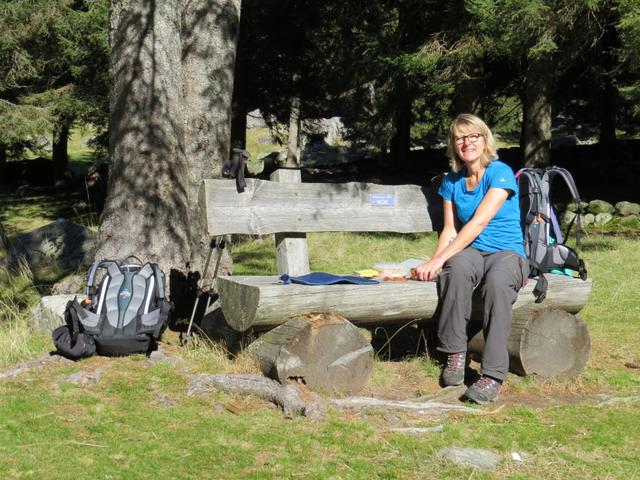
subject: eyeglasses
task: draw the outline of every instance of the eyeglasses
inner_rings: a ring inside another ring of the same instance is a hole
[[[463,135],[464,136],[455,137],[455,144],[458,145],[463,145],[466,138],[467,139],[468,139],[470,143],[474,144],[477,143],[478,139],[483,136],[482,134],[478,133],[471,133],[473,134]]]

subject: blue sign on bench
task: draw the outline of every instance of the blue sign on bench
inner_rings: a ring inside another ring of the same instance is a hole
[[[393,194],[375,193],[371,193],[369,198],[369,202],[371,206],[388,206],[392,207],[395,206],[395,195]]]

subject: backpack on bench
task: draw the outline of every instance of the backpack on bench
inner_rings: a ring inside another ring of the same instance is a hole
[[[565,168],[549,167],[545,169],[533,168],[523,168],[516,173],[520,195],[521,224],[523,229],[525,249],[530,265],[530,277],[538,276],[538,280],[533,292],[538,304],[546,298],[547,282],[544,274],[549,272],[575,275],[586,281],[587,272],[583,261],[573,249],[564,244],[564,240],[568,237],[574,222],[576,223],[576,245],[579,245],[581,225],[580,218],[581,213],[580,198],[573,177]],[[550,195],[552,183],[557,176],[563,179],[576,206],[576,214],[569,224],[564,236],[554,211]]]
[[[86,291],[86,299],[79,303],[76,297],[68,303],[65,312],[65,325],[54,330],[52,336],[59,353],[70,358],[83,358],[95,353],[111,356],[150,352],[155,346],[156,342],[166,327],[173,305],[164,297],[164,275],[156,263],[134,264],[116,260],[96,261],[89,270]],[[104,275],[98,288],[95,284],[97,274],[104,270]]]

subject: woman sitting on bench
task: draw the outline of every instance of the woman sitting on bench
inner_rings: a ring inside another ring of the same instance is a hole
[[[478,403],[485,403],[495,399],[508,372],[509,360],[507,345],[512,318],[512,306],[520,289],[528,276],[528,264],[523,245],[517,183],[510,167],[497,159],[497,147],[491,131],[480,118],[469,114],[461,114],[453,121],[449,129],[448,152],[452,171],[447,174],[438,191],[444,202],[444,224],[434,256],[416,268],[417,279],[425,281],[437,280],[439,297],[438,350],[448,355],[441,377],[442,386],[461,385],[465,379],[467,339],[467,324],[471,316],[472,296],[475,287],[479,284],[484,302],[483,330],[485,341],[480,378],[466,389],[464,397]],[[456,217],[461,228],[456,230]]]

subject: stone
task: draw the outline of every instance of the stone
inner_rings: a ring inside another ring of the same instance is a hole
[[[260,110],[258,109],[249,112],[246,116],[246,129],[263,128],[267,128],[267,124]]]
[[[342,134],[344,130],[344,126],[339,116],[330,118],[310,119],[306,119],[302,121],[302,132],[303,138],[302,144],[315,141],[322,140],[329,145],[334,145],[342,138]]]
[[[594,223],[595,221],[595,215],[591,213],[586,213],[588,214],[582,215],[580,217],[581,225],[582,227],[590,225]]]
[[[97,369],[93,371],[82,371],[82,370],[68,376],[66,379],[67,382],[77,385],[86,386],[93,385],[97,384],[100,380],[104,369]]]
[[[622,201],[615,204],[615,208],[618,214],[619,215],[624,217],[632,215],[640,215],[640,204],[626,201]]]
[[[606,224],[610,222],[613,218],[613,215],[610,213],[604,213],[604,212],[596,215],[594,221],[595,225],[601,226]]]
[[[470,448],[451,447],[442,449],[437,452],[437,456],[442,459],[466,466],[468,466],[484,470],[493,470],[503,458],[502,456],[487,450],[482,449]]]
[[[576,211],[576,206],[575,202],[568,202],[565,208],[566,210],[567,211],[575,213]],[[587,202],[581,201],[580,204],[582,211],[585,211],[589,205],[589,203]]]
[[[92,264],[95,247],[95,235],[84,227],[65,219],[59,219],[51,223],[17,238],[14,244],[12,263],[16,265],[20,258],[24,258],[35,274],[39,268],[53,269],[55,273],[72,272],[82,269],[86,269]]]
[[[580,145],[581,143],[577,136],[573,135],[554,135],[551,140],[551,147],[552,149],[560,147],[573,146]]]
[[[575,212],[574,212],[567,210],[560,216],[560,222],[562,226],[565,226],[569,224],[576,216]]]
[[[566,210],[560,217],[560,223],[564,228],[571,222],[576,215],[575,212],[570,212],[572,211]],[[580,222],[582,227],[590,225],[596,221],[596,216],[592,213],[588,213],[584,215],[580,215]],[[575,222],[573,223],[574,227],[575,227]]]
[[[70,275],[64,278],[53,285],[50,293],[53,295],[58,295],[73,294],[76,292],[82,292],[85,286],[86,276],[82,275],[74,274],[76,275]],[[79,297],[83,294],[78,293]]]
[[[600,213],[614,213],[615,208],[612,204],[603,200],[592,200],[589,204],[587,208],[587,212],[596,215]]]
[[[49,332],[57,327],[65,324],[64,317],[64,313],[67,303],[75,297],[75,294],[67,294],[65,295],[59,295],[45,296],[41,298],[39,303],[32,310],[27,322],[32,329],[39,332]]]

